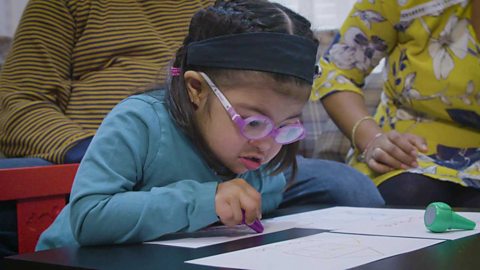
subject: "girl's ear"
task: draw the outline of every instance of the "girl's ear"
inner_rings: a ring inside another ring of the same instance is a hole
[[[191,102],[194,104],[195,108],[196,108],[200,107],[203,102],[204,104],[205,96],[206,98],[208,92],[204,90],[203,86],[203,79],[199,73],[194,71],[186,71],[184,74],[184,78],[186,89],[188,93]]]

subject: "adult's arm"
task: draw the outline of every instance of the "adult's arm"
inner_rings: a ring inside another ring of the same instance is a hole
[[[322,76],[315,81],[313,97],[321,98],[326,110],[345,135],[351,140],[357,151],[362,152],[368,148],[376,149],[377,158],[370,158],[375,156],[371,150],[367,163],[369,167],[378,172],[385,172],[395,168],[404,168],[415,165],[415,146],[420,145],[420,139],[411,134],[400,134],[395,131],[389,131],[379,137],[377,134],[383,134],[382,129],[372,120],[365,120],[369,115],[363,99],[363,94],[360,89],[364,82],[365,78],[379,62],[382,58],[389,54],[397,45],[398,40],[397,29],[402,26],[399,20],[400,13],[396,1],[363,1],[356,4],[344,23],[337,38],[321,62]]]
[[[54,152],[51,161],[62,162],[64,153],[69,149],[61,146],[71,144],[79,140],[93,135],[72,121],[64,114],[71,89],[72,50],[75,44],[75,20],[66,5],[66,1],[54,1],[32,0],[28,4],[24,12],[15,36],[12,47],[1,73],[0,80],[0,150],[8,156],[34,156],[43,157],[48,153]],[[58,140],[58,137],[69,139]]]

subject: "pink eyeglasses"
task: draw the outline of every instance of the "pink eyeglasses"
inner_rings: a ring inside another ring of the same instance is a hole
[[[282,126],[283,127],[276,128],[273,121],[265,115],[255,115],[244,119],[235,111],[233,107],[219,89],[205,73],[199,72],[200,74],[205,80],[214,93],[219,99],[225,109],[239,129],[242,135],[247,139],[256,140],[262,139],[268,136],[272,136],[277,143],[282,144],[289,144],[305,138],[305,130],[302,124],[298,121],[295,123]]]

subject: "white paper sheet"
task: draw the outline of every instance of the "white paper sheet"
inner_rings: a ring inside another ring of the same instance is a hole
[[[377,235],[428,238],[452,240],[480,233],[480,229],[477,224],[476,230],[453,230],[441,233],[433,233],[427,230],[424,224],[424,210],[402,209],[378,208],[342,207],[334,207],[325,209],[307,212],[276,218],[274,220],[283,222],[288,221],[297,223],[296,227],[303,228],[328,229],[338,232],[348,233]],[[459,214],[472,220],[478,224],[480,221],[480,213],[474,212],[459,212]]]
[[[426,228],[424,222],[424,210],[410,210],[410,212],[406,211],[399,212],[395,217],[379,221],[374,221],[364,222],[360,224],[351,224],[336,231],[339,232],[379,235],[392,236],[425,238],[453,240],[480,233],[480,229],[478,226],[473,230],[450,230],[440,233],[433,233]],[[459,212],[457,213],[479,224],[480,220],[480,213],[464,212]]]
[[[461,230],[456,231],[454,230],[441,233],[433,233],[427,230],[423,220],[424,210],[377,208],[345,207],[333,207],[324,209],[306,212],[269,219],[261,220],[266,230],[261,234],[276,232],[292,228],[307,228],[331,230],[335,232],[358,234],[368,234],[375,235],[426,238],[452,240],[480,233],[480,228],[478,227],[474,230],[465,231]],[[259,235],[243,224],[235,227],[218,226],[212,227],[193,233],[179,233],[174,236],[179,239],[147,242],[145,244],[159,244],[192,248],[197,248],[226,242]],[[460,212],[459,214],[464,216],[480,224],[480,213],[474,212]]]
[[[244,269],[273,269],[278,270],[289,269],[300,269],[304,270],[313,269],[344,269],[354,267],[385,258],[419,249],[442,242],[444,240],[404,238],[373,236],[353,235],[330,233],[321,233],[319,234],[248,249],[187,261],[187,263],[197,264],[211,266]]]
[[[389,219],[398,216],[399,212],[397,211],[391,211],[391,209],[375,208],[349,207],[333,207],[323,209],[305,212],[273,218],[275,219],[272,220],[285,222],[286,221],[296,223],[298,228],[310,228],[332,230],[341,229],[352,224],[359,224],[370,221],[375,222]]]
[[[261,233],[257,233],[245,225],[239,225],[234,227],[218,226],[214,226],[192,233],[182,233],[174,234],[174,237],[178,237],[178,239],[147,242],[143,244],[157,244],[193,248],[197,248],[222,243],[245,238],[281,231],[296,227],[296,223],[288,221],[275,221],[271,220],[261,220],[265,230]]]

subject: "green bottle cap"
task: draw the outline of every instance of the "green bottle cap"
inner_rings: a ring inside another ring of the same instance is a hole
[[[424,221],[425,225],[430,231],[438,233],[439,232],[443,232],[450,229],[457,229],[470,230],[475,229],[476,223],[466,218],[461,216],[454,212],[448,204],[441,202],[433,202],[427,206],[424,216]]]

